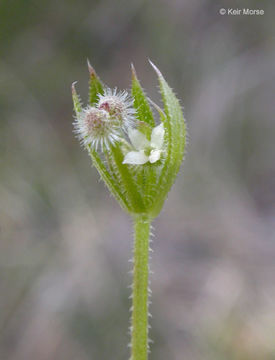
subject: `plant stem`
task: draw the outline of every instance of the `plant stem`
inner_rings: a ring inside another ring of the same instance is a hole
[[[131,329],[132,327],[131,336],[131,360],[147,360],[148,346],[148,288],[149,266],[149,248],[150,226],[151,222],[147,215],[137,215],[135,219],[134,227],[135,231],[134,254],[133,285],[132,314]]]

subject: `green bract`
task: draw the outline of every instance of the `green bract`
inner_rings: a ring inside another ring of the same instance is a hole
[[[122,93],[111,92],[101,81],[92,67],[88,62],[90,76],[89,85],[89,101],[88,108],[83,109],[82,104],[73,84],[72,93],[78,133],[83,130],[85,134],[81,134],[83,143],[87,149],[94,165],[110,191],[117,200],[123,209],[132,215],[142,214],[151,219],[155,218],[159,213],[170,189],[179,171],[184,156],[186,129],[182,109],[177,98],[156,66],[151,63],[158,77],[159,85],[163,103],[163,110],[147,98],[137,78],[135,70],[132,65],[132,85],[131,89],[132,101],[128,98],[126,92]],[[105,127],[113,136],[109,142],[107,133],[105,140],[103,132],[103,141],[95,139],[94,143],[101,144],[101,149],[96,148],[89,142],[89,138],[85,131],[93,130],[98,124],[88,122],[93,117],[88,118],[89,109],[94,109],[100,101],[104,106],[103,110],[96,110],[100,114],[109,110],[109,104],[104,103],[104,93],[111,94],[112,105],[112,111],[108,116],[102,117],[103,121],[113,121],[109,124],[105,123],[100,124],[104,132]],[[164,140],[154,147],[154,137],[162,133],[164,128]],[[154,117],[151,106],[157,110],[159,121],[164,127],[158,126]],[[125,106],[121,111],[119,123],[115,116],[125,101]],[[127,133],[127,126],[118,127],[122,120],[126,124],[132,124]],[[135,149],[132,144],[138,142],[139,148]],[[131,122],[126,119],[127,116],[131,117]]]

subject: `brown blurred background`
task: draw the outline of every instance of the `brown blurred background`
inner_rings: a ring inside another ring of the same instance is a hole
[[[156,76],[148,63],[148,57],[157,64],[184,104],[190,139],[184,168],[171,192],[161,216],[154,222],[154,232],[151,287],[153,292],[151,311],[152,360],[275,360],[275,167],[274,74],[275,54],[274,3],[270,1],[215,2],[208,0],[97,1],[47,0],[0,0],[0,174],[0,360],[111,360],[128,358],[129,294],[132,242],[131,222],[108,193],[86,154],[72,134],[72,108],[70,85],[75,80],[84,101],[87,97],[87,56],[106,84],[122,89],[130,87],[130,63],[134,62],[139,77],[149,96],[160,105]],[[257,8],[265,10],[264,16],[221,16],[218,9],[222,8]]]

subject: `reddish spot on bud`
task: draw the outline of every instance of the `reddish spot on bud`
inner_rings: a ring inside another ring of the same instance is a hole
[[[108,112],[110,112],[111,108],[110,110],[110,106],[108,102],[106,102],[102,103],[99,107],[99,109],[102,109]]]

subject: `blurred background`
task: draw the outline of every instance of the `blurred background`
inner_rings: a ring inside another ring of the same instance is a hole
[[[87,155],[72,134],[71,82],[78,80],[77,88],[86,102],[88,85],[87,57],[91,61],[101,79],[111,87],[130,89],[130,63],[134,62],[139,79],[151,98],[160,105],[156,76],[148,63],[148,57],[159,67],[184,105],[189,132],[189,143],[184,166],[159,218],[154,223],[154,232],[151,287],[153,292],[151,311],[152,360],[275,360],[275,143],[274,98],[275,52],[274,5],[271,1],[215,2],[209,0],[111,1],[0,0],[0,7],[0,202],[0,360],[91,360],[128,359],[130,291],[131,275],[132,233],[131,220],[122,211],[101,182]],[[221,16],[219,8],[263,8],[263,16]]]

